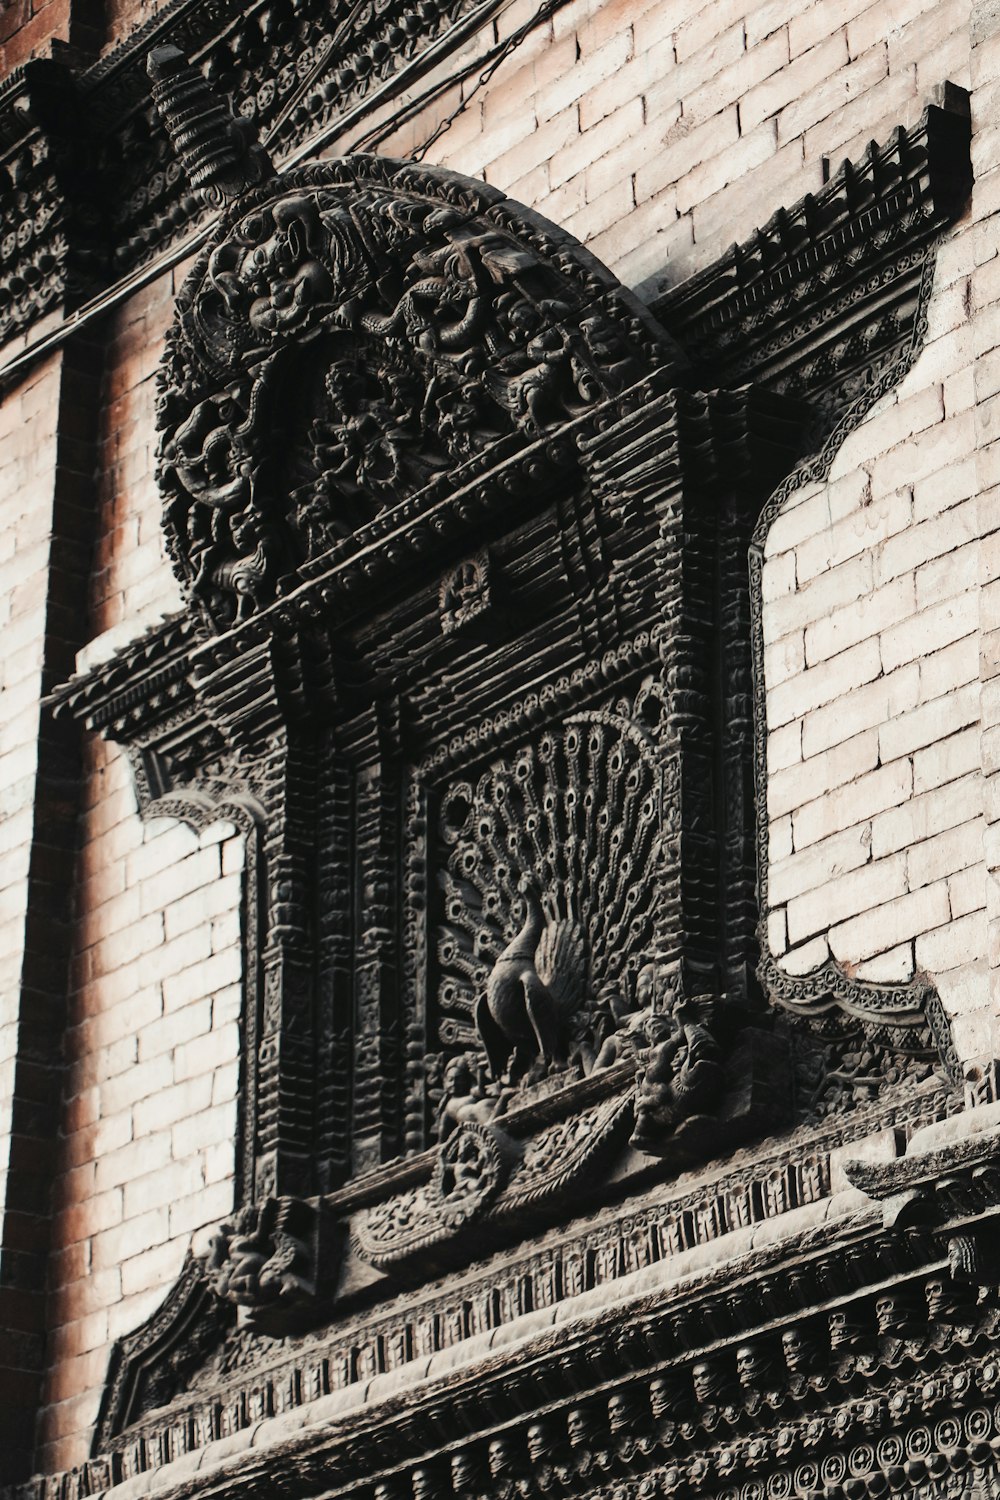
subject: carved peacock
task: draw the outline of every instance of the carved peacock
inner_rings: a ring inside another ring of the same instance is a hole
[[[637,977],[653,956],[658,871],[672,818],[665,800],[662,696],[656,682],[646,682],[634,697],[604,710],[579,713],[522,748],[496,760],[470,781],[454,781],[442,795],[439,830],[441,904],[436,932],[438,1036],[444,1055],[483,1053],[493,1077],[532,1078],[566,1063],[588,1073],[608,1032],[639,1007]]]
[[[482,996],[477,1001],[474,1014],[476,1026],[494,1076],[499,1078],[510,1060],[510,1075],[521,1076],[534,1059],[534,1071],[566,1063],[569,1018],[579,1002],[584,960],[581,941],[570,925],[561,922],[549,930],[533,880],[525,875],[518,884],[526,906],[523,926],[497,958]],[[548,984],[539,971],[539,964],[548,976]]]

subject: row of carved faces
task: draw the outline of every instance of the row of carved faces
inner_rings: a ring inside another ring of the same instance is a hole
[[[441,1462],[419,1466],[410,1474],[408,1491],[397,1482],[376,1485],[373,1500],[430,1500],[449,1493],[468,1494],[491,1490],[529,1475],[549,1488],[573,1488],[582,1476],[597,1479],[601,1470],[642,1462],[657,1452],[684,1452],[705,1433],[740,1430],[746,1413],[791,1405],[806,1412],[837,1392],[854,1391],[857,1377],[897,1367],[904,1356],[917,1361],[936,1345],[957,1338],[968,1343],[996,1300],[990,1292],[982,1304],[978,1290],[937,1274],[771,1336],[751,1339],[724,1352],[537,1418],[521,1429],[483,1440]],[[879,1434],[908,1416],[913,1403],[905,1388],[892,1395],[872,1392],[813,1420],[796,1437],[806,1443],[847,1436],[853,1429]],[[1000,1388],[1000,1366],[992,1365],[981,1374],[992,1391]],[[927,1396],[937,1402],[943,1397],[936,1387]],[[765,1443],[760,1459],[774,1458]]]

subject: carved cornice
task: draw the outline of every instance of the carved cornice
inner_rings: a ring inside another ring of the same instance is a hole
[[[76,674],[50,696],[46,703],[57,713],[71,712],[88,730],[101,732],[105,737],[127,743],[140,738],[163,717],[180,712],[190,698],[190,653],[200,640],[198,623],[185,611],[165,619],[132,642],[114,652],[104,663]]]
[[[107,254],[102,211],[97,201],[88,150],[89,131],[69,68],[56,60],[38,59],[15,70],[0,86],[0,313],[0,345],[20,333],[55,306],[79,300],[102,273]]]
[[[159,1342],[156,1357],[147,1362],[143,1337],[130,1338],[125,1357],[116,1360],[115,1397],[108,1402],[98,1452],[113,1446],[131,1471],[139,1461],[127,1454],[158,1451],[163,1433],[178,1426],[200,1435],[195,1446],[211,1440],[205,1417],[224,1395],[231,1408],[236,1429],[254,1418],[254,1390],[271,1392],[265,1404],[277,1412],[317,1398],[314,1371],[323,1366],[327,1388],[338,1391],[381,1374],[391,1375],[411,1360],[456,1351],[472,1336],[489,1337],[531,1311],[558,1306],[584,1294],[614,1297],[614,1283],[631,1272],[649,1272],[662,1261],[684,1265],[687,1254],[713,1244],[722,1259],[733,1239],[796,1209],[817,1210],[831,1190],[830,1151],[875,1131],[912,1129],[937,1118],[950,1102],[939,1094],[908,1091],[891,1108],[852,1117],[821,1133],[801,1131],[778,1146],[749,1148],[735,1154],[708,1182],[652,1185],[649,1171],[618,1170],[618,1183],[647,1181],[643,1200],[591,1211],[588,1217],[498,1253],[446,1279],[378,1303],[364,1313],[334,1314],[329,1326],[284,1349],[245,1337],[220,1350],[188,1387],[184,1359]],[[435,1166],[432,1152],[350,1183],[324,1200],[327,1213],[356,1225],[364,1221],[366,1204],[390,1197],[403,1172],[428,1182]],[[150,1412],[151,1401],[129,1395],[140,1379],[158,1379],[157,1389],[177,1392],[169,1413]],[[371,1291],[389,1291],[394,1283],[383,1278]],[[502,1227],[503,1213],[493,1222],[493,1240]]]
[[[446,1500],[469,1493],[470,1476],[483,1475],[471,1492],[502,1498],[508,1479],[521,1477],[527,1493],[600,1494],[603,1482],[646,1481],[642,1493],[687,1494],[788,1464],[803,1495],[813,1494],[804,1477],[824,1466],[827,1496],[852,1496],[851,1475],[870,1473],[894,1490],[992,1460],[992,1412],[1000,1382],[1000,1366],[992,1352],[999,1326],[996,1293],[979,1294],[947,1273],[933,1239],[917,1230],[886,1232],[871,1210],[819,1227],[774,1243],[675,1286],[619,1304],[477,1357],[472,1363],[339,1412],[305,1428],[255,1426],[253,1445],[237,1443],[222,1420],[226,1403],[206,1406],[207,1425],[177,1420],[165,1442],[133,1444],[92,1462],[70,1480],[39,1481],[19,1493],[34,1500],[84,1495],[150,1467],[165,1466],[157,1491],[171,1497],[270,1496],[290,1483],[301,1498],[330,1492],[370,1495],[381,1485],[404,1498],[432,1492]],[[209,1445],[195,1475],[168,1467],[197,1443],[210,1444],[230,1433],[217,1458]],[[883,1444],[866,1458],[865,1444]]]
[[[924,250],[962,211],[972,186],[968,95],[947,83],[939,91],[945,106],[930,105],[913,129],[899,129],[881,146],[873,142],[860,162],[845,161],[826,187],[777,212],[751,239],[735,246],[707,269],[655,299],[652,308],[685,349],[700,377],[725,385],[752,379],[770,388],[819,402],[829,422],[912,337]]]
[[[369,0],[357,7],[350,26],[338,28],[343,12],[329,0],[308,0],[296,5],[264,0],[248,7],[234,0],[173,0],[104,59],[74,74],[67,63],[42,60],[15,71],[0,87],[0,217],[8,233],[0,241],[0,343],[22,331],[53,306],[91,296],[181,240],[206,219],[206,208],[186,182],[152,103],[146,60],[150,48],[174,46],[195,59],[215,89],[232,95],[239,115],[265,133],[278,124],[272,148],[279,158],[332,121],[360,115],[373,93],[391,94],[394,75],[404,71],[409,82],[494,19],[500,0]],[[331,49],[311,88],[279,125],[278,118],[311,68],[321,61],[324,47]]]

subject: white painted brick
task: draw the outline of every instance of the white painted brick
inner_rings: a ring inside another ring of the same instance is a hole
[[[881,637],[882,662],[886,671],[927,655],[974,631],[978,623],[978,598],[974,593],[944,601],[885,631]]]
[[[897,391],[891,391],[877,401],[840,446],[831,466],[829,476],[831,482],[836,482],[854,472],[859,472],[869,501],[872,495],[870,471],[873,461],[906,440],[939,424],[943,416],[943,398],[940,385],[925,387],[905,398]],[[905,477],[895,489],[906,489],[910,481]],[[887,495],[893,492],[887,488],[883,493]]]
[[[170,1209],[170,1233],[174,1236],[188,1236],[204,1226],[211,1226],[231,1212],[233,1205],[233,1190],[231,1180],[206,1186],[199,1192],[174,1202]]]
[[[125,1182],[125,1213],[126,1221],[172,1203],[201,1189],[203,1182],[201,1163],[196,1159],[184,1161],[171,1160],[168,1154],[167,1161],[155,1171]]]
[[[208,998],[164,1017],[144,1028],[138,1038],[138,1050],[141,1061],[172,1050],[177,1045],[208,1033],[212,1024],[212,1004]]]
[[[870,858],[871,829],[869,824],[859,824],[794,853],[789,845],[785,858],[778,858],[771,846],[768,874],[768,899],[773,906],[782,906],[798,894],[814,890],[825,882],[865,865]]]
[[[801,721],[797,720],[771,732],[768,736],[767,745],[767,761],[769,776],[801,761]]]
[[[920,680],[920,701],[929,701],[966,684],[977,680],[979,676],[979,652],[977,638],[973,635],[969,635],[921,660],[919,664]]]
[[[779,556],[766,559],[761,578],[762,598],[766,601],[794,592],[796,585],[796,557],[794,551],[789,551]]]
[[[885,43],[879,43],[829,76],[820,84],[789,103],[778,117],[779,139],[783,141],[802,135],[811,127],[835,114],[851,101],[866,93],[887,76],[889,69],[889,60]]]
[[[969,725],[978,723],[980,708],[980,691],[978,683],[971,683],[943,697],[921,705],[910,711],[896,716],[879,729],[879,750],[881,761],[886,762],[944,739]]]
[[[781,861],[789,856],[793,852],[792,835],[792,821],[790,815],[785,817],[773,820],[769,824],[768,832],[769,836],[769,859],[772,870]]]
[[[744,176],[776,154],[778,147],[775,121],[766,121],[749,132],[744,131],[739,140],[724,152],[719,153],[700,163],[678,180],[675,187],[677,209],[683,214],[698,204]]]
[[[917,937],[915,948],[917,965],[926,972],[935,975],[967,965],[970,960],[985,954],[987,945],[985,911],[975,911],[965,916]]]
[[[946,377],[944,384],[944,399],[946,416],[952,417],[974,408],[977,400],[977,386],[975,369],[970,365]]]
[[[913,575],[905,574],[866,596],[851,600],[842,608],[836,609],[805,629],[806,662],[811,666],[837,654],[913,615],[917,606]]]
[[[857,966],[855,977],[863,981],[873,983],[895,983],[908,982],[913,976],[915,966],[913,945],[911,941],[891,949]]]
[[[214,1031],[208,1036],[178,1047],[174,1055],[174,1071],[178,1081],[212,1071],[217,1066],[229,1062],[239,1054],[239,1028],[234,1024]]]
[[[802,735],[803,757],[811,756],[911,708],[918,702],[919,670],[915,662],[889,675],[868,682],[859,674],[853,681],[849,678],[843,683],[843,696],[805,714]],[[828,669],[852,656],[848,651],[816,671]],[[867,643],[855,649],[860,654],[869,652],[875,643]]]
[[[164,1130],[190,1114],[196,1113],[208,1107],[212,1101],[213,1079],[210,1074],[202,1074],[165,1088],[148,1098],[137,1103],[133,1111],[135,1130],[138,1135]]]
[[[906,890],[906,860],[902,853],[888,859],[853,870],[827,882],[816,890],[791,899],[787,907],[788,936],[791,944],[797,944],[816,934],[827,932],[832,924],[867,911],[873,906],[903,895]]]
[[[829,496],[829,485],[812,483],[797,490],[786,500],[780,512],[773,520],[767,531],[764,544],[764,553],[769,562],[789,550],[797,547],[808,538],[832,525]]]
[[[768,946],[773,956],[780,957],[788,948],[786,919],[784,910],[778,910],[769,912],[767,919]]]
[[[949,877],[948,888],[951,911],[954,918],[963,916],[975,910],[986,910],[986,887],[985,870],[980,862]]]
[[[798,57],[779,73],[764,81],[747,92],[741,102],[741,121],[744,130],[749,130],[824,82],[848,62],[846,34],[838,33]]]
[[[913,797],[903,805],[880,814],[872,820],[872,856],[879,859],[887,854],[921,842],[946,830],[971,821],[982,813],[982,782],[977,773]]]
[[[916,608],[925,609],[945,598],[950,598],[955,594],[963,594],[978,583],[979,555],[975,546],[960,547],[931,562],[926,562],[916,573]]]
[[[765,677],[770,690],[805,670],[805,632],[799,631],[765,646]]]
[[[245,868],[245,840],[242,835],[226,841],[222,848],[222,875],[226,876],[240,872]]]
[[[159,875],[177,866],[181,861],[197,852],[199,845],[198,835],[184,825],[172,820],[168,828],[159,819],[156,823],[145,825],[145,836],[141,845],[132,853],[127,862],[127,878],[130,885]]]
[[[809,941],[798,948],[790,950],[783,955],[781,966],[787,973],[795,975],[807,974],[820,967],[830,958],[830,950],[827,940],[821,936]]]
[[[236,1101],[240,1067],[240,1062],[237,1058],[215,1068],[211,1076],[211,1104],[216,1105]],[[200,1075],[199,1081],[203,1080],[206,1075]]]
[[[165,978],[163,982],[164,1007],[169,1012],[237,982],[241,977],[242,966],[240,952],[233,949],[207,957],[211,950],[211,937],[209,928],[206,932],[206,961],[193,964],[181,971]]]
[[[914,486],[915,515],[918,515],[916,482],[941,473],[975,450],[975,432],[973,414],[968,412],[916,435],[908,441],[899,443],[875,461],[871,470],[873,497],[896,490],[907,483]]]
[[[909,487],[875,501],[869,501],[823,531],[805,539],[795,550],[795,575],[802,585],[813,577],[857,556],[903,530],[910,524],[912,507]],[[886,581],[879,577],[876,566],[875,582]]]
[[[144,1252],[124,1262],[121,1269],[122,1291],[128,1297],[151,1288],[161,1288],[171,1283],[176,1277],[180,1268],[178,1247],[174,1242],[163,1245],[153,1246]]]
[[[793,814],[793,836],[796,849],[801,849],[843,829],[896,807],[910,797],[912,789],[912,769],[908,760],[902,760],[879,768],[807,805]]]
[[[875,555],[875,579],[878,584],[883,584],[896,576],[919,568],[930,559],[937,558],[978,537],[979,523],[975,502],[964,497],[942,515],[935,511],[927,518],[917,517],[917,522],[877,548]],[[963,476],[959,489],[966,489],[966,478]],[[974,469],[971,492],[975,491]]]
[[[806,737],[810,721],[808,715],[828,704],[834,705],[839,714],[839,700],[856,689],[881,677],[881,659],[878,641],[869,640],[788,680],[779,686],[768,691],[766,701],[768,728],[776,728],[806,714],[803,743],[804,753],[815,753],[815,748],[826,748],[826,745],[806,748]],[[843,735],[835,735],[827,743],[835,743],[838,738],[845,738],[855,731],[849,726]],[[915,692],[919,674],[914,668],[913,677]],[[870,727],[862,723],[859,728]]]
[[[841,608],[853,601],[862,599],[871,593],[874,575],[871,555],[864,554],[813,578],[793,595],[768,601],[763,605],[762,616],[765,639],[777,640],[822,618],[833,610]]]
[[[855,963],[886,951],[946,923],[950,917],[946,881],[905,895],[850,919],[829,932],[829,942],[832,955],[841,962]]]
[[[208,1148],[234,1139],[236,1122],[234,1101],[228,1101],[222,1105],[202,1111],[177,1123],[172,1130],[172,1155],[176,1161],[202,1154]]]
[[[830,791],[855,780],[879,764],[879,732],[869,730],[829,750],[782,771],[772,768],[769,757],[768,802],[768,816],[776,816],[804,806]]]
[[[165,1166],[170,1161],[170,1141],[169,1132],[158,1135],[147,1135],[103,1156],[96,1162],[95,1191],[102,1192],[115,1187],[126,1185],[125,1219],[133,1216],[128,1204],[128,1185],[135,1177],[138,1172],[153,1172]]]
[[[974,865],[982,865],[984,856],[983,841],[985,826],[981,816],[907,848],[906,855],[910,889],[929,884]]]

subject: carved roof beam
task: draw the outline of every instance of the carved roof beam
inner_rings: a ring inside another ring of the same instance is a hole
[[[689,354],[698,372],[726,384],[753,378],[779,390],[817,400],[827,409],[826,426],[856,393],[856,386],[876,360],[889,360],[914,333],[921,266],[920,254],[960,215],[971,189],[969,101],[966,92],[946,82],[912,130],[898,130],[882,145],[872,142],[860,163],[846,162],[820,191],[777,213],[756,234],[686,282],[662,293],[651,305]]]

